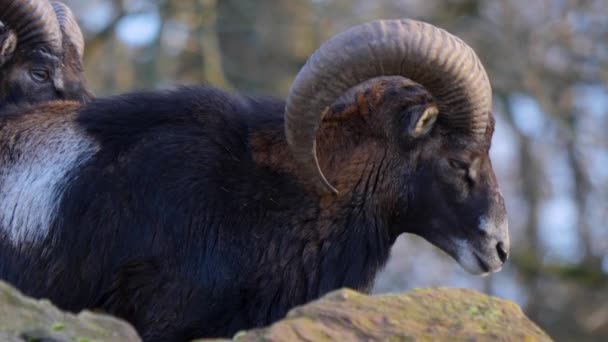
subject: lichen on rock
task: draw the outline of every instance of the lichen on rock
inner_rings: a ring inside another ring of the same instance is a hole
[[[285,318],[269,327],[242,332],[234,336],[233,340],[240,341],[454,341],[551,341],[550,337],[526,317],[516,304],[471,290],[461,289],[436,288],[415,290],[408,293],[370,296],[346,289],[335,291],[318,300],[291,310]],[[77,315],[62,312],[46,300],[36,300],[28,298],[12,287],[0,282],[0,342],[42,341],[65,342],[100,342],[111,341],[132,342],[141,341],[134,329],[128,324],[112,317],[85,311]],[[197,340],[210,342],[219,340]]]
[[[514,303],[486,295],[472,290],[438,288],[436,289],[420,289],[404,294],[369,296],[345,289],[331,293],[319,300],[294,309],[282,320],[267,328],[240,333],[235,336],[235,341],[436,341],[551,341],[550,337],[526,317],[520,308]]]
[[[43,341],[64,342],[103,342],[108,341],[137,342],[141,341],[136,331],[128,324],[112,317],[85,311],[77,315],[63,312],[56,308],[48,300],[36,300],[26,297],[12,287],[0,281],[0,341],[5,342]]]

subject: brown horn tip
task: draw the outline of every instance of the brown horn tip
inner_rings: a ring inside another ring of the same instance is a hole
[[[313,155],[313,160],[306,162],[300,164],[304,167],[300,170],[301,175],[304,179],[312,181],[315,189],[321,195],[338,195],[339,191],[334,187],[331,184],[326,178],[324,174],[320,171],[320,167],[318,159],[316,153],[307,153],[307,156]],[[313,146],[313,150],[316,151],[316,142]]]

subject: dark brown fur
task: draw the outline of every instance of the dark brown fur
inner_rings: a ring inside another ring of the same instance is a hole
[[[30,295],[47,298],[69,310],[98,307],[133,323],[146,341],[181,341],[206,336],[230,336],[239,330],[267,325],[281,318],[292,308],[343,286],[368,292],[378,271],[382,268],[398,235],[407,232],[419,234],[477,273],[497,270],[507,257],[498,253],[497,242],[506,242],[506,227],[499,225],[505,212],[487,153],[489,141],[476,141],[448,127],[440,118],[419,135],[411,132],[435,104],[432,95],[420,85],[400,77],[376,78],[352,89],[329,108],[322,121],[317,141],[320,166],[340,194],[319,197],[288,151],[283,122],[284,101],[236,96],[209,87],[187,88],[169,92],[138,93],[94,101],[82,107],[75,122],[97,146],[85,163],[71,171],[44,248],[27,247],[17,254],[0,236],[0,274]],[[76,107],[62,108],[58,105],[47,114],[69,117]],[[479,228],[484,217],[495,226],[485,230]],[[33,113],[18,111],[4,114],[9,118]],[[32,115],[43,123],[46,118]],[[36,110],[47,112],[43,105]]]

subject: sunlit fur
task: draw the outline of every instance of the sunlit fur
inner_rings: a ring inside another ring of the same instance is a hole
[[[419,117],[434,104],[432,96],[421,86],[401,77],[375,79],[349,92],[332,106],[323,120],[318,139],[318,152],[322,169],[341,194],[319,198],[299,173],[285,143],[282,100],[233,96],[212,88],[185,88],[174,91],[132,94],[96,100],[80,109],[78,104],[61,103],[15,108],[0,113],[0,152],[3,156],[0,175],[8,174],[16,164],[9,156],[23,147],[23,138],[42,135],[46,141],[71,139],[86,147],[66,173],[55,173],[62,190],[55,194],[59,204],[46,230],[35,240],[10,238],[11,231],[30,228],[0,226],[0,275],[31,296],[48,298],[64,309],[98,308],[131,321],[146,341],[184,341],[203,336],[229,336],[242,329],[264,326],[283,317],[288,310],[342,286],[368,292],[378,271],[384,266],[396,237],[405,232],[416,232],[458,259],[462,240],[485,261],[489,272],[502,266],[496,255],[496,241],[505,239],[507,232],[479,230],[479,217],[495,221],[504,218],[504,208],[488,157],[491,134],[478,140],[450,130],[440,116],[431,128],[417,130]],[[19,157],[19,164],[56,152],[40,148]],[[467,168],[476,157],[482,158],[471,180]],[[40,125],[66,127],[38,135]],[[455,157],[464,164],[454,167],[449,161]],[[412,136],[412,128],[423,135]],[[0,183],[0,194],[7,186]]]

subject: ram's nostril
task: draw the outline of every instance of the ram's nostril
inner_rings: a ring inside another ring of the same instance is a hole
[[[503,242],[498,242],[496,246],[496,248],[499,258],[503,264],[507,259],[508,257],[508,252],[505,248],[505,246]]]

